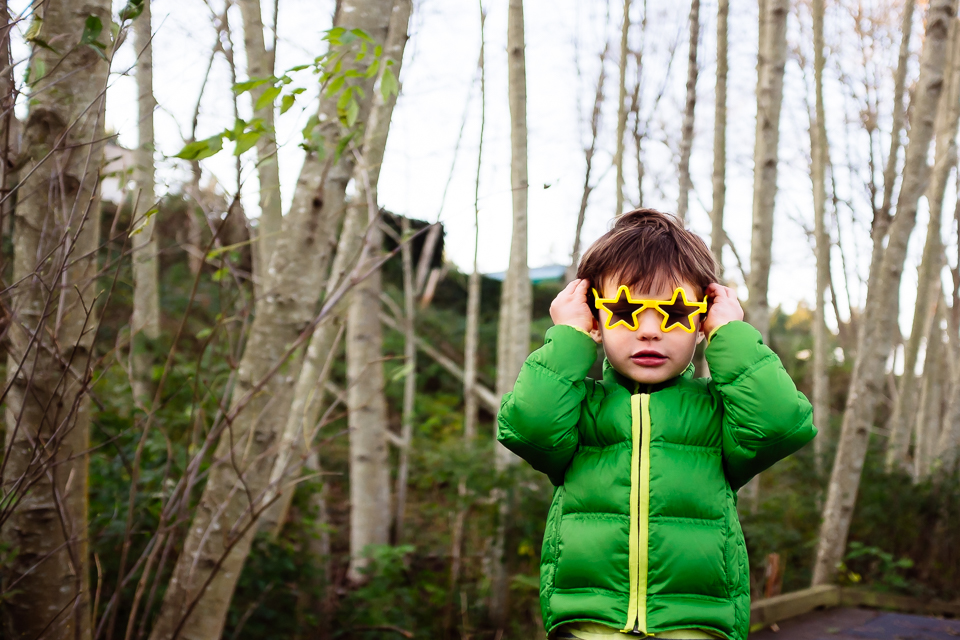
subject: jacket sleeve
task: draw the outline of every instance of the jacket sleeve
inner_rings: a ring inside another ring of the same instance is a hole
[[[546,332],[544,345],[529,355],[522,367],[513,390],[503,396],[498,417],[498,440],[507,448],[530,463],[532,467],[548,475],[555,486],[562,484],[565,470],[578,446],[579,438],[578,424],[583,400],[586,393],[585,376],[597,357],[596,343],[585,333],[567,325],[556,325]]]
[[[705,353],[715,387],[721,396],[724,409],[722,443],[724,465],[730,485],[736,490],[746,484],[752,477],[798,450],[815,437],[818,432],[812,422],[812,407],[804,395],[798,391],[776,354],[764,344],[758,331],[744,321],[726,323],[714,332]]]

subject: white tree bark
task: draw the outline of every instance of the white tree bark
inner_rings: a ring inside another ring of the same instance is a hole
[[[689,24],[688,65],[686,87],[686,99],[681,131],[679,174],[679,196],[677,210],[677,216],[681,221],[685,220],[688,207],[689,192],[692,187],[692,183],[689,166],[694,134],[694,122],[696,99],[696,86],[698,75],[698,69],[697,56],[700,26],[699,16],[700,0],[691,0]]]
[[[628,35],[630,23],[630,10],[631,0],[624,0],[623,7],[623,17],[621,33],[619,69],[618,119],[617,124],[614,161],[616,172],[616,202],[615,215],[619,216],[623,212],[624,202],[624,175],[623,171],[627,114],[626,93],[626,72],[629,56]]]
[[[415,322],[416,296],[414,289],[414,278],[411,247],[408,243],[402,245],[401,252],[404,299],[404,366],[405,370],[401,427],[401,438],[396,481],[396,500],[394,526],[395,538],[398,544],[404,540],[404,527],[406,507],[407,487],[409,472],[409,452],[412,446],[415,414],[417,355]],[[410,234],[409,220],[403,217],[402,222],[403,238]],[[379,317],[375,320],[379,325]]]
[[[279,494],[275,502],[264,515],[263,528],[277,534],[285,519],[295,488],[289,483],[296,478],[308,452],[307,443],[313,441],[326,405],[322,391],[328,379],[350,299],[345,299],[314,330],[295,386],[292,403],[283,432],[276,461],[271,473],[268,494],[272,498]],[[325,295],[328,299],[344,280],[358,260],[369,221],[368,205],[355,199],[356,205],[348,209],[344,218],[343,202],[337,216],[331,216],[328,231],[331,240],[342,217],[344,222],[336,245],[336,253],[326,283]],[[385,147],[389,124],[396,99],[394,95],[387,103],[376,96],[367,125],[367,134],[364,142],[365,156],[371,168],[369,178],[371,185],[375,187]],[[384,48],[384,56],[394,61],[393,69],[399,78],[411,7],[408,0],[394,4]]]
[[[257,170],[260,184],[259,199],[261,213],[258,223],[258,251],[260,264],[266,266],[277,243],[282,223],[281,196],[275,132],[275,106],[272,102],[254,111],[254,118],[262,119],[268,135],[261,136],[256,145],[257,159]],[[244,48],[246,53],[248,78],[265,78],[274,75],[274,51],[267,50],[264,37],[260,0],[237,0],[243,20]],[[262,94],[271,85],[262,85],[249,92],[254,107]]]
[[[727,117],[728,31],[729,0],[719,0],[717,22],[717,61],[715,99],[715,110],[713,150],[714,154],[712,179],[713,201],[711,213],[711,251],[722,271],[722,256],[725,243],[725,234],[723,228],[723,219],[725,204],[726,123]]]
[[[913,477],[916,482],[920,482],[930,475],[936,454],[935,447],[939,438],[942,418],[943,386],[946,379],[946,346],[943,342],[942,332],[939,325],[943,317],[943,310],[939,309],[932,314],[927,327],[926,342],[927,348],[916,423],[915,448],[913,464]]]
[[[830,239],[825,225],[826,181],[826,168],[829,162],[829,150],[825,119],[825,111],[823,95],[823,74],[825,63],[824,46],[824,0],[813,0],[813,21],[815,93],[815,120],[811,125],[811,143],[812,157],[811,172],[814,205],[816,258],[816,302],[813,333],[814,342],[813,357],[813,400],[814,422],[822,431],[828,429],[830,424],[827,328],[825,321],[825,298],[830,279]],[[815,466],[818,473],[823,470],[825,437],[815,438]]]
[[[285,217],[278,243],[265,274],[264,295],[257,300],[255,317],[240,365],[228,415],[229,422],[220,439],[207,480],[150,640],[219,638],[234,589],[256,529],[254,520],[266,506],[263,501],[289,407],[280,401],[299,371],[298,359],[286,356],[313,318],[323,279],[320,267],[328,258],[331,246],[322,234],[329,226],[329,216],[341,209],[354,161],[348,152],[334,165],[328,152],[328,167],[313,153],[306,155],[289,214]],[[333,22],[341,27],[362,29],[378,42],[385,41],[393,0],[343,0]],[[337,143],[339,132],[335,100],[321,98],[321,124],[330,149]],[[372,80],[362,82],[366,98],[361,101],[358,121],[366,122],[373,93]],[[195,478],[197,469],[191,467],[189,479]]]
[[[747,319],[759,330],[766,342],[769,332],[769,308],[767,296],[771,257],[777,180],[779,129],[783,90],[783,79],[786,60],[786,28],[789,11],[789,0],[762,0],[757,93],[757,117],[754,159],[754,182],[751,251],[751,266],[747,281],[749,296],[746,306]]]
[[[584,150],[585,160],[585,167],[584,182],[571,257],[571,262],[565,274],[565,281],[575,280],[581,253],[581,237],[588,201],[594,187],[591,183],[593,160],[596,150],[604,97],[604,88],[606,77],[606,59],[609,49],[608,41],[600,55],[600,70],[596,88],[595,99],[590,122],[591,141],[588,147]]]
[[[137,62],[136,77],[138,92],[138,146],[134,153],[137,188],[135,222],[142,230],[132,237],[134,290],[132,319],[130,328],[133,372],[133,396],[140,401],[147,400],[152,390],[151,380],[152,357],[136,337],[140,334],[152,341],[160,337],[157,241],[154,233],[157,216],[153,214],[146,216],[156,205],[154,151],[155,147],[153,116],[157,104],[153,94],[152,70],[153,60],[152,51],[151,8],[146,0],[142,14],[134,21],[134,46],[139,55]]]
[[[13,509],[0,528],[3,542],[18,553],[3,569],[4,586],[12,587],[5,595],[5,637],[90,640],[90,596],[87,533],[88,498],[87,487],[90,413],[88,390],[92,377],[91,348],[98,321],[95,309],[99,215],[98,173],[103,161],[104,101],[109,65],[90,47],[78,44],[89,15],[109,26],[112,10],[107,0],[91,0],[82,4],[51,0],[35,8],[39,39],[56,44],[57,54],[48,47],[33,46],[30,77],[31,100],[24,128],[23,150],[25,163],[15,216],[13,280],[4,303],[10,324],[7,334],[7,393],[5,407],[4,501]]]
[[[899,293],[908,239],[916,221],[917,202],[924,189],[928,172],[927,157],[943,83],[948,50],[948,32],[956,11],[956,0],[933,0],[930,5],[917,88],[913,98],[911,126],[903,179],[896,214],[890,226],[889,237],[876,280],[869,288],[858,347],[836,456],[831,476],[819,539],[813,584],[828,584],[834,579],[838,563],[843,556],[876,407],[885,385],[885,365],[892,347],[899,307]]]
[[[511,241],[510,260],[501,295],[498,340],[497,375],[497,394],[501,396],[513,388],[520,369],[529,352],[532,293],[527,262],[527,205],[528,187],[527,162],[526,85],[523,4],[522,0],[509,0],[507,44],[508,54],[508,96],[511,118],[511,176],[513,203],[513,225]],[[499,515],[492,551],[490,613],[495,625],[500,629],[505,625],[507,612],[508,578],[504,560],[506,524],[510,517],[510,498],[501,494],[499,498]],[[495,446],[495,468],[500,473],[519,459],[498,442]]]
[[[943,264],[942,257],[941,223],[944,194],[950,174],[956,164],[957,150],[955,141],[960,113],[960,43],[956,21],[954,21],[951,36],[951,48],[941,101],[936,120],[936,143],[935,160],[927,196],[929,211],[927,234],[918,274],[917,294],[911,333],[904,349],[904,372],[888,426],[890,432],[886,453],[886,466],[888,471],[897,468],[909,470],[908,451],[916,406],[916,379],[915,372],[921,339],[941,289],[940,276]]]

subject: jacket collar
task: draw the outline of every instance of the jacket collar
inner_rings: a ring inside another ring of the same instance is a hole
[[[646,384],[638,383],[617,371],[611,364],[607,358],[604,358],[603,367],[603,377],[604,381],[615,383],[620,385],[627,389],[631,394],[640,393],[652,393],[676,385],[680,379],[693,379],[695,369],[692,361],[688,366],[681,374],[665,381],[653,384]]]

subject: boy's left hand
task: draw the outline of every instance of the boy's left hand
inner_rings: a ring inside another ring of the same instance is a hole
[[[706,290],[706,294],[708,301],[708,310],[701,326],[704,335],[709,337],[712,332],[719,327],[731,321],[743,320],[744,314],[734,290],[716,283],[711,283]]]

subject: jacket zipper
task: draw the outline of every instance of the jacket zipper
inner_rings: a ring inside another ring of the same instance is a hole
[[[650,471],[649,448],[650,438],[649,393],[635,393],[631,398],[632,453],[631,462],[631,510],[629,544],[629,558],[630,594],[627,623],[622,631],[646,634],[646,598],[648,559],[648,545],[649,483]],[[639,383],[635,389],[639,391]]]

